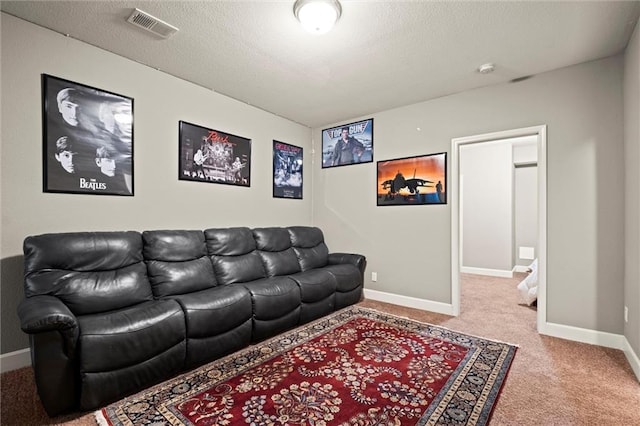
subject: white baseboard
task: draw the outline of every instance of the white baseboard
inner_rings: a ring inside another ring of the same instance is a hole
[[[528,270],[528,266],[524,265],[515,265],[513,268],[513,272],[515,272],[526,273]]]
[[[0,355],[0,372],[3,373],[21,368],[26,367],[31,365],[31,356],[29,347],[24,349]]]
[[[449,304],[422,299],[406,296],[399,295],[368,289],[364,289],[364,294],[366,299],[374,300],[393,304],[413,308],[449,315],[453,316],[453,306]]]
[[[640,383],[640,360],[624,335],[615,334],[553,323],[545,323],[542,329],[537,330],[542,334],[574,341],[606,347],[621,350],[623,351],[637,379]]]
[[[596,345],[615,349],[624,350],[625,346],[624,341],[626,340],[624,335],[615,334],[565,325],[554,323],[546,323],[542,330],[537,330],[542,334],[574,341]]]
[[[480,275],[491,276],[507,278],[513,278],[513,271],[507,270],[501,270],[481,268],[470,267],[460,266],[460,272],[463,273],[473,274]]]
[[[640,383],[640,359],[631,346],[627,339],[625,337],[624,342],[624,352],[628,361],[638,380]]]

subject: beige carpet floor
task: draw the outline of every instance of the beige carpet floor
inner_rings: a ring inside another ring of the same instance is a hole
[[[640,426],[640,384],[634,375],[622,351],[604,348],[540,335],[536,332],[536,309],[518,304],[518,296],[515,287],[523,275],[510,279],[462,274],[461,279],[462,304],[460,317],[453,317],[367,300],[360,303],[364,306],[434,324],[477,336],[517,344],[519,348],[493,415],[490,425],[549,425]],[[86,426],[96,424],[91,412],[50,419],[44,412],[37,397],[31,367],[2,374],[0,378],[1,393],[0,424],[20,426],[54,424]]]

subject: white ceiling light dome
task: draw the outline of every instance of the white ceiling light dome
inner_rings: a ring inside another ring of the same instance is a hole
[[[331,30],[341,15],[342,9],[338,0],[296,0],[294,4],[294,14],[306,30],[314,34],[324,34]]]

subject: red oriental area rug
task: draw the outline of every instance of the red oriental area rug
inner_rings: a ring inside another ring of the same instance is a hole
[[[516,346],[458,333],[447,329],[359,307],[351,307],[231,355],[106,407],[96,413],[97,421],[103,425],[300,425],[461,425],[486,425],[516,352]]]

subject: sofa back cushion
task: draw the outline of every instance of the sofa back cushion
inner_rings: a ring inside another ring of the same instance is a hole
[[[277,276],[290,274],[294,274],[301,271],[300,265],[291,244],[291,240],[288,230],[284,228],[274,227],[269,228],[259,228],[253,229],[253,234],[258,252],[262,260],[263,264],[268,276]]]
[[[326,266],[328,262],[328,256],[329,252],[324,240],[323,232],[318,227],[295,226],[287,228],[289,233],[292,246],[297,257],[302,271],[305,271],[316,268]]]
[[[230,284],[247,282],[266,277],[266,273],[259,255],[256,250],[256,244],[251,230],[246,227],[238,227],[234,228],[208,229],[204,231],[208,255],[210,256],[216,278],[219,284]]]
[[[23,245],[25,264],[25,296],[52,295],[63,301],[76,316],[107,311],[134,305],[153,298],[150,284],[147,277],[147,268],[143,261],[141,235],[137,232],[89,232],[46,234],[27,237]]]
[[[151,283],[154,296],[161,297],[198,291],[215,286],[216,282],[211,262],[207,255],[204,233],[200,231],[178,230],[159,230],[142,232],[143,244],[143,254],[147,264],[149,279]]]

